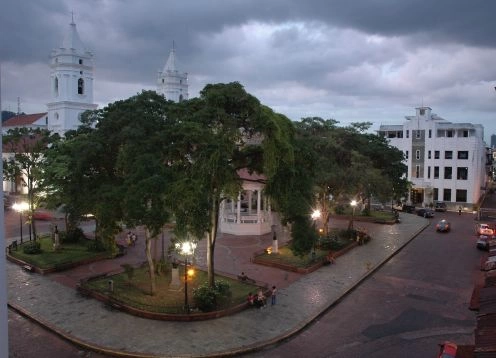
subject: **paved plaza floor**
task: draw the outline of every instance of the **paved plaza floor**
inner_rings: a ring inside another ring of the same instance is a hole
[[[11,307],[77,344],[89,349],[118,356],[133,357],[200,357],[231,355],[250,351],[273,344],[298,332],[309,324],[385,262],[428,225],[428,220],[415,215],[401,214],[401,223],[393,225],[358,223],[371,234],[372,239],[367,245],[359,246],[337,259],[335,264],[323,267],[310,274],[304,275],[255,264],[251,260],[253,253],[272,245],[272,236],[250,237],[220,236],[216,244],[215,258],[216,272],[237,275],[242,272],[269,286],[276,285],[278,289],[277,304],[262,310],[248,309],[233,315],[212,320],[188,322],[150,320],[109,309],[99,301],[78,295],[74,287],[81,279],[100,273],[119,271],[123,263],[138,264],[145,261],[143,235],[138,231],[138,245],[129,248],[127,254],[119,258],[97,262],[62,272],[42,276],[24,271],[17,265],[8,262],[8,302]],[[205,242],[200,242],[196,256],[196,266],[206,267]],[[288,238],[287,233],[277,227],[277,233],[281,246]],[[159,239],[154,246],[154,255],[158,257],[162,252],[162,245]],[[345,227],[348,222],[335,220],[332,226]],[[165,246],[170,237],[164,237]]]

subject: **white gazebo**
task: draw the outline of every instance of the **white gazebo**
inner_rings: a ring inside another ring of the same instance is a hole
[[[265,176],[255,173],[249,173],[247,169],[240,169],[238,174],[242,180],[242,190],[239,194],[237,200],[228,200],[223,202],[220,211],[220,232],[238,236],[249,235],[263,235],[272,232],[272,217],[270,205],[268,198],[263,195],[263,190],[265,186]]]

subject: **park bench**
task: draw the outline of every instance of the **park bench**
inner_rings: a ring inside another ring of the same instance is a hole
[[[117,245],[118,251],[116,255],[118,257],[122,256],[126,254],[127,254],[127,249],[124,245],[118,244]]]
[[[13,242],[8,246],[9,252],[13,250],[16,250],[16,252],[18,248],[18,244],[17,240],[13,240]]]
[[[256,280],[253,279],[248,277],[249,276],[243,275],[239,275],[238,274],[237,279],[243,282],[248,282],[254,284],[256,284]]]
[[[30,272],[34,272],[34,267],[30,265],[26,265],[28,264],[22,266],[22,268],[26,271]]]

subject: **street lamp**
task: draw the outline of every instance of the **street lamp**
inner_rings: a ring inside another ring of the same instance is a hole
[[[184,301],[184,307],[187,313],[189,313],[188,294],[187,290],[188,290],[187,284],[188,280],[188,275],[191,276],[193,275],[193,270],[188,270],[187,265],[188,267],[188,256],[192,256],[197,245],[196,242],[191,241],[187,241],[189,240],[178,243],[176,243],[175,246],[179,253],[184,256],[185,260],[184,269],[184,294],[185,292]]]
[[[19,212],[20,216],[20,239],[21,244],[23,243],[23,239],[22,222],[22,216],[23,212],[27,210],[29,207],[28,203],[26,202],[21,202],[19,203],[15,202],[12,207],[15,211]]]
[[[311,215],[312,220],[313,218],[313,245],[312,256],[312,260],[314,260],[316,255],[315,250],[315,243],[316,225],[316,221],[320,218],[321,214],[320,210],[316,209],[316,211],[315,209]]]
[[[355,208],[357,204],[357,201],[356,200],[352,200],[350,203],[350,204],[352,208],[352,217],[350,225],[350,229],[353,229],[353,224],[355,212]]]

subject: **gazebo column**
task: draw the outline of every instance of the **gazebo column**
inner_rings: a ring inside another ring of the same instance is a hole
[[[257,223],[260,223],[262,221],[261,218],[261,191],[259,190],[257,190]]]
[[[250,190],[248,192],[248,210],[247,214],[250,215],[252,214],[252,196],[253,192],[254,191]]]
[[[241,193],[239,193],[238,196],[237,206],[237,210],[236,223],[241,223]]]

